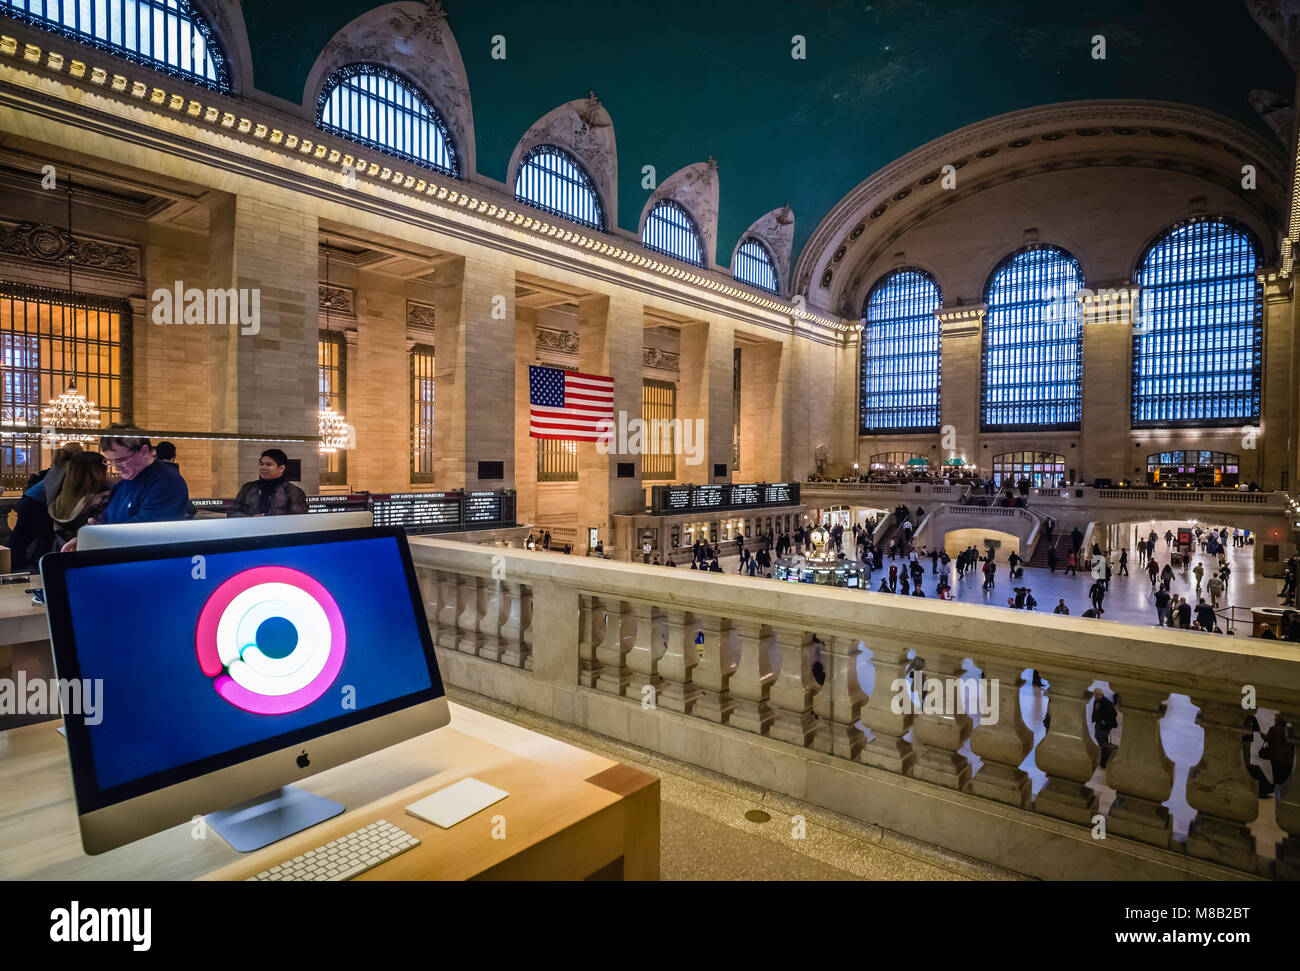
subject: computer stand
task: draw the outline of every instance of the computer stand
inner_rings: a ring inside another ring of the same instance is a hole
[[[237,851],[249,852],[263,847],[342,813],[345,807],[334,801],[291,786],[286,786],[224,810],[210,813],[206,817],[208,824]]]

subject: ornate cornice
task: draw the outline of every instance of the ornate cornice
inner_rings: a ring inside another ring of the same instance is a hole
[[[66,229],[48,224],[29,222],[13,222],[0,220],[0,254],[25,261],[66,266],[71,255],[74,270],[92,270],[133,277],[140,277],[140,252],[138,247],[106,242],[77,235],[71,240]]]
[[[537,350],[549,350],[566,354],[578,354],[578,332],[538,326],[537,331]]]

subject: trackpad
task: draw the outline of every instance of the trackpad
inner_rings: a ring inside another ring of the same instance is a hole
[[[467,777],[407,806],[406,813],[443,828],[449,828],[489,806],[507,797],[507,792],[471,777]]]

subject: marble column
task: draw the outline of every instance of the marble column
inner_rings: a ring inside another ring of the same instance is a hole
[[[1050,728],[1035,752],[1036,766],[1047,774],[1049,779],[1034,801],[1035,811],[1091,827],[1098,810],[1098,796],[1087,784],[1094,774],[1100,755],[1087,720],[1087,702],[1092,678],[1074,674],[1060,674],[1044,671],[1043,676],[1051,685],[1049,702]]]
[[[728,618],[704,614],[695,616],[695,622],[703,638],[699,662],[692,675],[701,693],[694,713],[708,720],[727,724],[736,702],[731,696],[729,683],[736,666],[733,644],[735,633]]]
[[[579,594],[579,684],[586,687],[595,687],[602,665],[597,653],[607,635],[607,618],[605,605],[599,597],[585,594]]]
[[[1169,848],[1172,835],[1172,818],[1163,803],[1169,798],[1174,783],[1174,765],[1165,755],[1160,733],[1160,721],[1164,714],[1168,691],[1129,683],[1113,678],[1110,683],[1116,692],[1123,724],[1119,747],[1104,769],[1105,782],[1118,793],[1108,813],[1107,831],[1164,848]]]
[[[457,621],[459,632],[456,648],[464,653],[477,654],[480,639],[478,624],[483,611],[482,600],[482,588],[483,582],[480,578],[471,576],[461,576],[459,582],[459,597],[460,611]]]
[[[813,699],[816,683],[811,670],[811,636],[807,631],[778,625],[774,631],[780,651],[781,662],[779,674],[771,689],[770,697],[776,711],[770,733],[772,737],[804,747],[810,746],[818,729],[818,721],[813,710]]]
[[[818,750],[856,760],[865,740],[862,730],[857,727],[860,711],[866,697],[858,681],[857,660],[861,652],[858,639],[850,635],[838,635],[822,638],[824,662],[827,673],[826,682],[813,698],[814,711],[827,729],[814,737],[814,745]]]
[[[912,735],[918,752],[911,774],[916,778],[953,789],[966,789],[970,781],[970,767],[968,759],[958,751],[971,732],[971,718],[958,710],[959,684],[950,693],[947,683],[962,672],[962,657],[937,648],[927,648],[923,667],[918,669],[917,685],[921,703],[913,718]]]
[[[667,635],[662,610],[648,603],[638,601],[628,605],[631,619],[635,626],[627,658],[629,673],[627,694],[634,700],[648,700],[657,707],[662,680],[658,670],[658,656],[666,646]]]
[[[974,794],[1021,808],[1028,808],[1031,790],[1029,775],[1019,767],[1033,746],[1033,732],[1023,721],[1020,710],[1021,667],[1015,663],[998,660],[976,659],[987,685],[988,698],[997,698],[997,720],[993,721],[982,713],[980,722],[971,735],[971,751],[984,762],[971,779],[971,790]]]
[[[460,577],[454,573],[439,570],[439,579],[438,646],[452,650],[457,648],[458,632],[458,618],[460,610]]]
[[[905,680],[910,664],[906,646],[900,643],[874,640],[870,644],[874,674],[872,693],[861,709],[861,721],[871,734],[865,741],[861,758],[866,764],[889,771],[904,774],[911,772],[915,759],[913,744],[903,737],[913,726],[913,714],[906,707],[901,713],[894,710],[895,682]]]
[[[732,621],[740,651],[740,660],[730,682],[731,693],[736,705],[729,720],[731,725],[756,734],[767,734],[774,717],[774,711],[769,700],[771,685],[775,678],[770,662],[771,629],[756,622],[746,621]]]
[[[627,664],[627,654],[631,648],[635,630],[634,620],[629,605],[620,601],[606,605],[606,635],[596,649],[597,657],[602,666],[597,677],[595,688],[621,696],[625,694],[632,674]]]
[[[531,636],[531,606],[532,592],[529,587],[515,581],[502,581],[502,595],[505,601],[505,617],[500,630],[500,638],[502,645],[500,660],[504,663],[521,668],[530,656]]]
[[[1186,793],[1187,803],[1198,812],[1189,829],[1187,844],[1188,855],[1251,871],[1256,870],[1257,856],[1254,838],[1247,825],[1258,816],[1258,788],[1246,769],[1241,740],[1246,731],[1244,724],[1249,714],[1237,704],[1193,697],[1192,701],[1200,710],[1195,722],[1204,729],[1203,753],[1199,762],[1189,770]]]
[[[480,580],[480,592],[479,596],[482,612],[478,625],[479,639],[477,654],[486,659],[497,661],[501,660],[503,644],[500,636],[504,606],[504,586],[501,581],[486,578]]]
[[[691,714],[700,696],[699,688],[693,683],[693,671],[700,659],[695,640],[695,623],[693,614],[677,608],[664,608],[667,641],[665,652],[659,662],[659,672],[663,679],[658,700],[659,706],[669,710]]]

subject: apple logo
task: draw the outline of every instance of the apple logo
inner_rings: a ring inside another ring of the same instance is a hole
[[[310,764],[309,757],[305,750],[297,757],[296,761],[299,768],[307,768]]]

